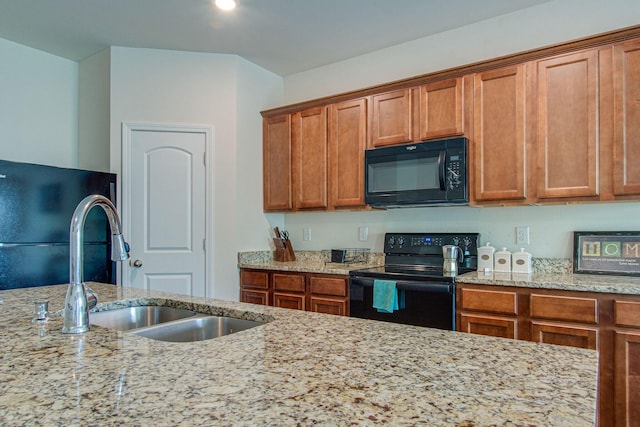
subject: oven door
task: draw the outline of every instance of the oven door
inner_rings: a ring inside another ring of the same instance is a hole
[[[373,288],[374,278],[370,277],[352,276],[350,280],[350,316],[354,317],[449,330],[455,330],[455,284],[447,282],[422,281],[418,280],[412,281],[401,280],[396,282],[396,287],[399,292],[404,292],[405,307],[392,313],[379,312],[373,306]]]

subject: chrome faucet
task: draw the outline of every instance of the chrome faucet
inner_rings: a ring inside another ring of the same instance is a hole
[[[77,334],[84,333],[90,329],[89,316],[90,305],[87,296],[88,290],[83,282],[83,243],[84,225],[87,214],[96,204],[104,210],[110,224],[112,243],[111,260],[116,261],[123,261],[129,257],[126,244],[121,233],[121,223],[116,208],[109,199],[100,195],[91,195],[84,198],[77,206],[72,217],[70,227],[70,282],[66,296],[64,310],[64,321],[62,333]],[[92,299],[97,303],[97,296],[91,291]]]

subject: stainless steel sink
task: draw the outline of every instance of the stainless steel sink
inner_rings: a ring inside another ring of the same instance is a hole
[[[164,324],[141,329],[132,332],[134,334],[161,341],[176,342],[191,342],[211,339],[259,326],[265,323],[248,320],[228,317],[210,316],[179,320]]]
[[[90,313],[90,324],[116,330],[129,332],[141,336],[157,340],[171,342],[190,342],[206,340],[237,332],[264,324],[260,322],[229,317],[213,316],[189,310],[163,306],[135,306],[123,308]]]
[[[135,306],[120,309],[116,309],[98,312],[90,313],[90,324],[123,331],[141,328],[195,316],[199,314],[193,311],[163,306]]]

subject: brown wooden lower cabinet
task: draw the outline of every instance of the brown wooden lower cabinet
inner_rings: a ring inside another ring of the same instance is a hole
[[[242,289],[241,294],[240,301],[244,302],[263,305],[269,305],[269,292],[260,290],[248,289]]]
[[[348,302],[344,298],[340,298],[320,297],[311,296],[311,300],[310,311],[344,316],[348,315]]]
[[[483,285],[457,284],[457,330],[465,332],[596,350],[599,354],[598,404],[597,425],[601,427],[640,426],[640,296],[586,292]]]
[[[532,341],[543,343],[569,346],[595,350],[598,348],[598,330],[594,327],[586,327],[578,325],[571,326],[567,325],[536,321],[531,321],[531,329]]]
[[[240,269],[240,301],[251,303],[331,314],[349,316],[349,293],[348,276],[328,274],[266,270]]]
[[[305,294],[292,294],[280,293],[274,292],[273,299],[274,299],[273,306],[283,308],[295,309],[300,310],[305,310]]]

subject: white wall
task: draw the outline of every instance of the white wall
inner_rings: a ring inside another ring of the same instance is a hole
[[[80,62],[79,67],[78,130],[78,167],[85,169],[109,172],[110,168],[109,160],[110,156],[110,75],[110,49],[106,49]]]
[[[285,105],[367,87],[472,63],[630,26],[640,24],[640,0],[555,0],[526,9],[374,52],[285,77]]]
[[[293,103],[375,85],[591,35],[638,24],[640,20],[640,0],[556,0],[524,10],[308,71],[285,77],[285,104]],[[401,209],[378,212],[300,213],[285,215],[285,228],[289,231],[295,249],[319,250],[340,247],[368,247],[375,251],[382,251],[384,232],[461,231],[480,232],[482,242],[490,241],[494,246],[515,249],[515,226],[530,225],[531,243],[527,248],[537,257],[557,257],[570,258],[572,254],[572,231],[619,230],[640,230],[640,203],[598,204],[499,208],[446,207]],[[369,240],[363,243],[358,240],[358,226],[369,226]],[[312,240],[308,242],[302,240],[302,229],[311,228]]]
[[[260,109],[282,97],[282,82],[281,78],[234,55],[213,54],[113,47],[111,51],[111,153],[110,158],[112,171],[121,173],[121,123],[128,122],[207,125],[212,128],[213,153],[214,251],[207,255],[213,259],[213,277],[207,293],[218,298],[238,300],[237,248],[268,249],[266,239],[260,236],[265,221],[261,211],[259,187],[255,185],[261,182],[261,169],[255,160],[261,158],[261,124]]]
[[[37,163],[63,167],[77,167],[77,125],[78,63],[2,39],[0,40],[0,159],[23,162]]]

